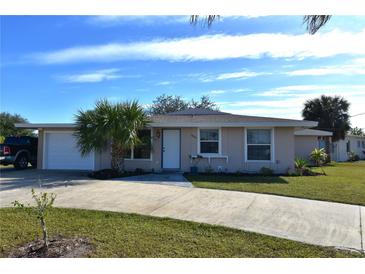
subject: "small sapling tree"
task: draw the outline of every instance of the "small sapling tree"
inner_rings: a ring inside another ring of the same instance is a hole
[[[56,196],[54,193],[51,193],[41,192],[37,194],[33,188],[31,191],[32,197],[36,204],[34,207],[29,204],[26,206],[18,201],[14,201],[12,204],[16,207],[24,209],[29,213],[35,213],[40,223],[42,231],[43,237],[43,247],[46,251],[48,248],[49,243],[48,238],[48,234],[45,217],[47,212],[52,206],[55,200]]]

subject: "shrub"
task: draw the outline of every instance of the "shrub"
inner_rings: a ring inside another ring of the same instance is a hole
[[[311,153],[310,156],[311,158],[318,167],[322,165],[326,161],[327,157],[328,157],[326,152],[325,152],[324,148],[319,149],[315,148]]]
[[[209,166],[205,168],[205,172],[208,173],[213,173],[214,171],[214,169],[210,166]]]
[[[358,155],[354,152],[352,151],[348,153],[348,161],[352,162],[357,161],[361,160],[360,159],[359,155]]]
[[[94,171],[88,174],[89,177],[92,178],[102,180],[106,180],[108,179],[121,177],[124,174],[114,169],[101,169],[103,170]]]
[[[135,171],[136,174],[144,174],[144,170],[141,168],[136,168]]]
[[[272,169],[267,167],[262,167],[259,172],[261,175],[266,176],[270,176],[274,174],[272,173],[274,173]]]
[[[303,176],[306,172],[308,169],[308,161],[302,158],[296,158],[294,162],[296,172],[301,176]]]
[[[311,153],[311,158],[314,162],[317,167],[321,167],[322,172],[325,176],[325,172],[322,167],[322,166],[326,161],[328,156],[324,149],[324,148],[319,149],[315,148]]]

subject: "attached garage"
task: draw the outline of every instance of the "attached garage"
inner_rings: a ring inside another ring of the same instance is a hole
[[[74,136],[72,131],[44,131],[43,156],[43,169],[62,169],[85,170],[94,170],[95,164],[95,156],[93,152],[83,158],[80,153],[76,144],[76,140]]]

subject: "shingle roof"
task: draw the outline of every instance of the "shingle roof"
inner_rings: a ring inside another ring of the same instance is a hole
[[[207,109],[201,108],[190,108],[188,109],[170,113],[166,114],[168,115],[229,115],[229,113],[223,112],[216,110]]]
[[[150,126],[155,127],[198,127],[203,126],[226,127],[244,127],[253,126],[274,127],[272,126],[283,127],[310,128],[317,126],[318,122],[300,120],[264,117],[241,115],[232,114],[213,110],[201,109],[189,109],[183,111],[161,115],[157,115],[150,117],[151,121]],[[27,123],[25,124],[16,124],[16,127],[21,128],[74,128],[75,124],[33,124]]]
[[[181,126],[181,124],[191,124],[192,126],[203,123],[206,124],[231,124],[232,127],[235,124],[246,124],[248,125],[257,123],[262,126],[265,124],[275,123],[276,126],[282,124],[309,127],[313,127],[318,124],[315,122],[299,120],[278,118],[264,117],[241,115],[232,114],[213,110],[201,109],[189,109],[187,110],[167,114],[163,115],[156,115],[151,117],[152,122],[153,126],[162,126],[165,124],[170,126],[174,124],[177,126]]]

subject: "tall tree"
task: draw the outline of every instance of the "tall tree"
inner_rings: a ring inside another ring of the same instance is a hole
[[[207,96],[202,96],[197,102],[196,100],[186,101],[180,96],[163,94],[163,95],[159,96],[154,100],[152,105],[149,109],[148,112],[153,115],[159,115],[179,111],[184,110],[190,108],[197,108],[214,109],[218,109],[218,106]]]
[[[11,114],[7,112],[1,112],[0,115],[0,135],[4,137],[11,136],[25,135],[32,136],[34,135],[32,130],[22,129],[20,129],[15,127],[15,123],[27,123],[28,121],[27,119],[18,114]]]
[[[307,15],[303,17],[303,24],[305,24],[308,32],[309,33],[313,35],[329,21],[331,17],[331,15]],[[208,26],[212,26],[213,22],[220,18],[220,15],[206,15],[208,16],[203,16],[203,22],[205,22]],[[201,16],[197,15],[193,15],[191,16],[190,17],[190,23],[192,24],[196,24]]]
[[[75,115],[75,123],[76,125],[75,134],[81,155],[85,155],[94,150],[99,151],[103,150],[111,141],[112,168],[119,171],[124,171],[124,153],[132,147],[142,143],[138,136],[138,132],[146,126],[148,119],[142,107],[136,101],[112,104],[106,100],[101,100],[96,103],[94,110],[80,111]]]
[[[323,130],[331,131],[333,134],[333,140],[336,141],[340,139],[344,139],[346,132],[348,132],[350,128],[350,123],[348,111],[350,106],[349,102],[345,99],[341,97],[335,96],[334,97],[322,95],[320,98],[305,101],[304,109],[302,111],[302,115],[305,120],[317,121],[318,123],[317,128]]]
[[[365,136],[365,133],[362,128],[355,127],[350,129],[350,134],[358,136]]]

